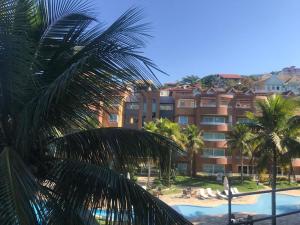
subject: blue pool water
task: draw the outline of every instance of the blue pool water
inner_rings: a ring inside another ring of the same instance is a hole
[[[271,215],[271,193],[266,194],[261,194],[258,198],[256,203],[252,204],[232,204],[232,213],[241,213],[262,214]],[[172,207],[177,211],[183,215],[188,218],[196,217],[203,215],[213,215],[228,214],[228,204],[223,204],[215,207],[204,207],[185,205],[179,205]],[[276,211],[277,209],[277,214],[298,210],[300,209],[300,197],[290,196],[289,195],[277,194],[276,196],[277,206]]]

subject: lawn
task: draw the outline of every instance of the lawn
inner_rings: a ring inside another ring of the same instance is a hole
[[[221,183],[217,182],[215,177],[208,177],[204,176],[195,178],[191,178],[187,176],[176,176],[175,180],[173,181],[171,186],[167,187],[161,184],[159,180],[156,179],[154,182],[154,189],[157,187],[161,187],[163,194],[170,194],[181,193],[182,189],[187,187],[198,188],[212,188],[213,190],[217,190],[217,189],[221,191],[223,190],[223,183]],[[248,178],[245,179],[243,185],[241,182],[239,177],[235,177],[231,179],[232,186],[236,187],[242,192],[248,192],[261,190],[267,188],[263,185],[257,185],[256,182]]]
[[[298,187],[299,187],[299,184],[294,182],[289,183],[288,181],[281,181],[277,182],[277,189],[283,188]]]

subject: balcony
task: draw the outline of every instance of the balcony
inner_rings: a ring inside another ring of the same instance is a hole
[[[225,140],[204,140],[204,145],[205,147],[214,148],[227,148],[227,141]]]
[[[200,114],[203,115],[223,115],[227,116],[231,111],[232,109],[228,107],[215,107],[201,106],[199,109]]]
[[[195,114],[195,108],[179,108],[177,107],[175,111],[175,116],[181,115],[194,116]]]
[[[205,131],[212,131],[225,132],[230,131],[231,127],[231,123],[213,123],[201,122],[200,125],[201,129]]]
[[[202,164],[217,164],[224,165],[231,164],[232,162],[231,158],[230,157],[226,158],[228,157],[218,157],[210,158],[206,158],[202,156],[198,156],[200,157],[197,157],[197,161],[201,163]]]

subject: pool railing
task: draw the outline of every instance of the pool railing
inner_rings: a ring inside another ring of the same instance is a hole
[[[239,197],[252,195],[256,195],[268,193],[272,193],[273,191],[273,190],[268,190],[249,192],[245,193],[233,194],[231,191],[230,184],[229,186],[228,205],[228,225],[251,225],[257,222],[263,221],[266,220],[272,220],[273,218],[273,216],[267,216],[259,218],[243,221],[233,222],[232,219],[233,214],[232,213],[232,199],[236,197]],[[277,214],[276,213],[275,218],[277,218],[295,214],[300,213],[300,210],[296,210],[294,211],[285,213]],[[275,193],[276,192],[280,192],[294,190],[300,190],[300,187],[293,187],[289,188],[285,188],[279,189],[274,190]],[[276,204],[275,207],[276,209]]]

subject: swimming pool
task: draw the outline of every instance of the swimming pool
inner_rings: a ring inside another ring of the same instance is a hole
[[[256,203],[252,204],[232,204],[232,213],[241,213],[260,214],[271,215],[271,193],[266,194],[261,194],[258,198]],[[205,207],[185,205],[177,205],[172,207],[177,211],[183,215],[187,218],[197,217],[203,215],[209,216],[212,215],[220,215],[228,213],[228,204],[223,204],[215,207]],[[294,211],[300,209],[300,197],[293,196],[281,194],[276,195],[277,206],[276,210],[278,215],[279,214]]]

